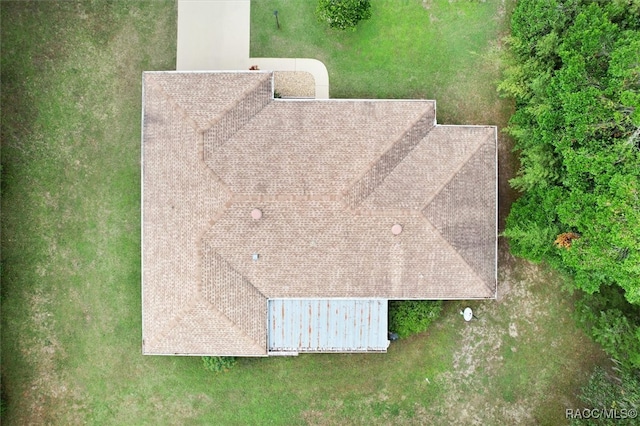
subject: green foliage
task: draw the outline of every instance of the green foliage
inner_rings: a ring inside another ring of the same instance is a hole
[[[371,18],[371,7],[370,0],[319,0],[316,10],[316,15],[319,21],[326,23],[331,27],[343,30],[350,29],[354,30],[359,21]]]
[[[596,293],[592,294],[584,293],[576,305],[575,313],[578,321],[587,333],[591,335],[596,342],[600,343],[605,351],[627,367],[640,369],[640,306],[631,304],[626,300],[620,287],[614,286],[606,286]]]
[[[536,55],[537,51],[536,46],[546,37],[553,33],[558,33],[562,31],[574,17],[579,6],[580,0],[548,0],[544,1],[534,0],[525,0],[518,2],[517,6],[513,13],[512,18],[511,29],[513,37],[521,41],[520,49],[516,52],[523,55]]]
[[[203,356],[202,358],[205,369],[212,372],[217,373],[229,370],[237,363],[235,357],[219,356]]]
[[[590,378],[588,384],[582,388],[579,397],[580,401],[584,403],[586,408],[608,409],[606,410],[616,409],[619,416],[623,411],[636,410],[640,404],[640,371],[622,367],[614,367],[615,374],[609,373],[600,367],[596,367]],[[633,418],[624,418],[616,419],[602,417],[598,419],[590,419],[588,423],[594,425],[636,425],[637,419]],[[585,421],[576,419],[571,424],[578,425],[585,424]]]
[[[432,327],[428,341],[418,338],[383,356],[322,355],[250,360],[211,381],[198,360],[185,357],[140,356],[140,195],[139,190],[140,80],[141,71],[175,69],[176,4],[171,1],[131,2],[6,2],[1,4],[3,166],[2,199],[2,392],[7,409],[1,424],[206,424],[393,423],[397,405],[401,406],[398,423],[424,423],[440,417],[439,424],[454,423],[460,407],[474,413],[482,424],[499,424],[508,407],[494,397],[512,389],[511,382],[495,380],[496,373],[516,378],[524,370],[526,379],[516,395],[516,411],[526,401],[532,417],[542,424],[557,424],[566,397],[580,378],[589,371],[597,352],[566,319],[570,298],[558,297],[557,285],[535,276],[516,282],[519,288],[537,288],[535,303],[508,297],[482,329],[502,339],[501,350],[515,345],[502,330],[513,312],[543,305],[517,327],[522,338],[515,344],[524,361],[495,368],[495,349],[475,335],[476,373],[465,378],[466,365],[452,366],[452,357],[461,350],[457,328]],[[443,122],[482,122],[482,111],[495,118],[504,105],[491,92],[494,66],[483,66],[484,46],[499,44],[495,34],[502,31],[496,0],[477,5],[460,2],[434,1],[431,11],[440,20],[431,25],[420,1],[380,1],[365,31],[328,37],[319,23],[309,21],[316,3],[305,1],[259,1],[266,7],[252,7],[252,57],[285,57],[292,52],[322,58],[334,72],[331,83],[332,97],[414,98],[426,93],[440,100],[438,115]],[[287,25],[274,36],[272,10],[287,11]],[[75,246],[95,247],[95,256],[87,261],[75,254]],[[89,8],[117,7],[123,20],[115,23],[104,10],[85,11]],[[479,389],[472,399],[456,402],[460,388]],[[43,156],[32,157],[33,146],[42,146]],[[98,29],[103,41],[98,50],[94,41]],[[464,72],[465,84],[460,84],[460,69]]]
[[[534,191],[528,192],[521,196],[512,206],[511,212],[507,218],[506,228],[503,235],[509,239],[511,252],[516,256],[525,257],[535,262],[539,262],[543,260],[549,261],[555,258],[557,253],[553,245],[554,238],[562,231],[558,226],[557,218],[553,211],[553,204],[557,198],[561,196],[562,188],[554,187],[544,191]]]
[[[389,301],[389,330],[398,334],[399,338],[404,338],[408,336],[426,331],[429,325],[438,317],[442,310],[442,301],[409,300],[407,301]]]
[[[495,83],[499,75],[497,54],[503,45],[490,40],[498,40],[507,28],[506,18],[501,11],[505,5],[509,11],[514,0],[503,2],[493,0],[478,4],[465,1],[450,2],[446,0],[429,1],[431,8],[427,14],[420,0],[397,0],[371,1],[372,18],[359,24],[356,31],[331,30],[326,23],[316,20],[317,0],[294,1],[260,0],[251,9],[251,46],[252,56],[259,54],[265,57],[289,57],[293,55],[320,59],[331,72],[330,98],[401,98],[410,99],[423,98],[438,99],[438,121],[451,123],[474,122],[493,122],[507,111],[499,108],[502,104],[495,91]],[[274,32],[273,9],[278,9],[283,24],[281,30]]]
[[[571,274],[577,287],[592,294],[608,284],[624,288],[627,301],[640,304],[640,139],[640,12],[635,1],[523,0],[518,2],[512,17],[512,35],[508,40],[510,51],[509,64],[499,88],[503,95],[516,98],[516,111],[510,121],[508,132],[512,135],[521,154],[521,168],[510,184],[525,193],[512,207],[504,234],[508,238],[514,254],[536,261],[545,261]],[[559,233],[573,232],[581,236],[569,247],[554,247],[553,242]],[[635,14],[636,20],[627,18]]]

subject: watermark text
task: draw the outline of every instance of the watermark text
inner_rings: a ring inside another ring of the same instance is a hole
[[[599,408],[567,408],[565,411],[565,418],[568,419],[635,419],[637,416],[637,409]]]

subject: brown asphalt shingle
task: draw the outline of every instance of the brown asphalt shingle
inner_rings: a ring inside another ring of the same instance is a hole
[[[285,101],[272,99],[272,74],[267,72],[237,72],[191,73],[161,72],[144,74],[143,165],[143,352],[147,354],[191,354],[267,356],[267,298],[373,297],[403,299],[491,298],[495,296],[496,226],[496,131],[495,127],[436,126],[434,101],[390,101],[368,100]],[[251,210],[259,208],[264,216],[258,220],[251,218]],[[403,232],[393,236],[391,226],[401,223]]]
[[[213,171],[236,194],[336,194],[347,188],[376,162],[383,153],[405,136],[405,132],[418,120],[426,121],[429,128],[433,126],[435,118],[433,101],[399,101],[391,102],[369,101],[279,101],[272,102],[257,114],[240,130],[222,144],[218,142],[209,144],[209,140],[205,132],[205,161]]]

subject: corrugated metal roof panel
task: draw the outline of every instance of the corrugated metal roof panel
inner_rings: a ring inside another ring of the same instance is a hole
[[[387,309],[388,303],[386,299],[270,299],[268,303],[269,351],[276,352],[349,352],[386,351],[389,343],[387,337]]]

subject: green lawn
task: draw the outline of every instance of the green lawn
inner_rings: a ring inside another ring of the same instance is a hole
[[[571,321],[572,297],[563,293],[556,275],[501,253],[499,301],[471,302],[480,320],[464,324],[458,312],[467,303],[449,302],[428,333],[394,343],[386,355],[312,355],[293,358],[243,359],[233,370],[217,375],[206,372],[199,357],[142,357],[140,300],[140,119],[142,70],[171,70],[175,65],[176,11],[175,2],[3,2],[0,8],[2,181],[2,420],[4,424],[129,424],[441,424],[480,421],[485,424],[562,424],[565,406],[576,405],[574,393],[603,355]],[[415,0],[373,1],[373,18],[353,32],[343,34],[325,30],[313,20],[313,1],[256,1],[252,6],[252,55],[257,56],[317,57],[328,65],[332,95],[336,97],[424,97],[438,100],[439,122],[505,124],[511,105],[495,97],[495,82],[499,74],[499,36],[505,27],[502,1],[426,1]],[[272,10],[280,11],[282,31],[276,31]]]
[[[251,55],[255,57],[305,57],[318,59],[325,63],[329,73],[330,97],[342,98],[424,98],[437,100],[439,121],[450,124],[469,123],[495,124],[496,117],[486,113],[486,109],[498,101],[495,90],[495,82],[498,77],[497,54],[500,31],[504,30],[505,2],[498,0],[479,1],[461,0],[372,0],[373,18],[360,22],[355,32],[333,30],[314,20],[315,1],[266,0],[252,2]],[[278,10],[281,29],[276,29],[273,10]]]

